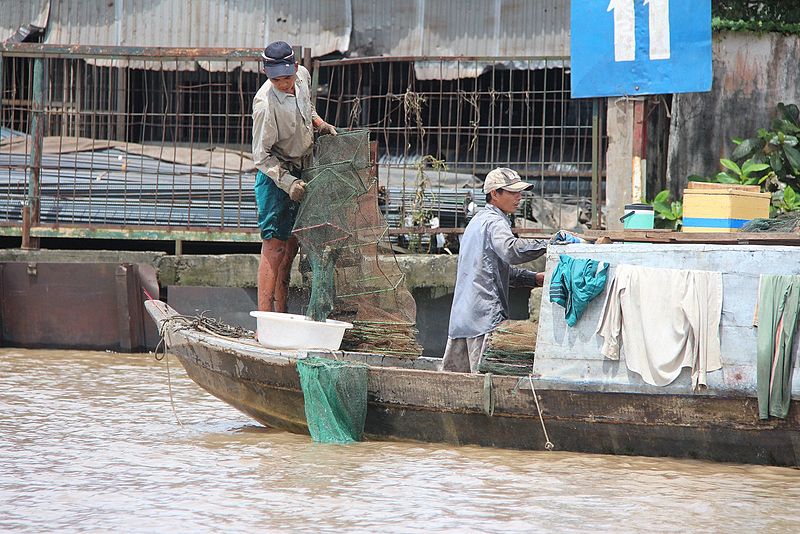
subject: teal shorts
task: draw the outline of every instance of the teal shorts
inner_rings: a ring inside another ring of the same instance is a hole
[[[258,224],[262,240],[274,238],[285,241],[290,238],[294,223],[297,215],[299,204],[291,200],[287,193],[278,187],[273,180],[262,172],[258,171],[254,186],[258,215]]]

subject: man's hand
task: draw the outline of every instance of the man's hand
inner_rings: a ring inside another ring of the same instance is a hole
[[[535,276],[535,287],[542,287],[544,286],[545,274],[544,272],[537,272]]]
[[[324,121],[319,124],[318,128],[318,132],[322,135],[327,135],[325,134],[333,135],[337,135],[337,131],[336,131],[335,127]]]
[[[563,230],[559,230],[559,231],[555,233],[551,239],[550,238],[549,244],[565,244],[584,243],[585,241],[571,233]]]
[[[293,182],[290,187],[289,192],[289,196],[292,201],[296,202],[300,202],[304,198],[306,190],[306,183],[303,181],[298,179]]]

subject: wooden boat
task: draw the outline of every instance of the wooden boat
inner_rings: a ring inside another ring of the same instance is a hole
[[[757,399],[745,396],[627,393],[569,389],[530,378],[438,372],[438,358],[402,359],[384,355],[342,352],[318,353],[311,351],[278,352],[267,349],[251,339],[231,339],[198,331],[175,319],[177,312],[161,301],[147,301],[146,308],[162,330],[168,350],[177,357],[193,380],[204,389],[264,425],[296,433],[308,433],[296,360],[311,354],[368,364],[368,408],[365,426],[366,440],[401,440],[533,450],[543,450],[547,441],[542,426],[557,450],[628,455],[664,456],[797,467],[800,456],[800,415],[794,403],[786,420],[759,421]]]

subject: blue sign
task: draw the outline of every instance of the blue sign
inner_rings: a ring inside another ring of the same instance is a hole
[[[709,91],[712,83],[711,0],[572,0],[571,5],[571,93],[573,98],[612,96],[628,96]]]

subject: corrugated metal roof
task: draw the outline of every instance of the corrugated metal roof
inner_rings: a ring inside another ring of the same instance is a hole
[[[569,56],[570,13],[568,0],[397,0],[390,2],[378,2],[363,0],[354,0],[352,51],[365,55],[416,56]]]
[[[14,6],[3,5],[0,11],[0,41],[4,41],[16,33],[21,26],[34,25],[40,27],[44,27],[47,25],[50,0],[22,0],[13,2]],[[4,4],[10,4],[11,2],[4,2]]]
[[[281,39],[313,49],[317,56],[348,49],[352,9],[350,0],[327,0],[323,2],[312,0],[186,0],[179,1],[159,0],[97,0],[63,1],[54,0],[47,43],[58,44],[110,45],[134,46],[259,48],[274,39]]]
[[[98,0],[64,1],[53,0],[47,44],[75,44],[105,46],[147,46],[197,48],[219,47],[236,48],[259,48],[274,40],[285,40],[293,44],[312,48],[313,54],[318,56],[347,50],[350,44],[352,0],[327,0],[323,2],[312,0],[187,0],[180,1],[158,0]],[[194,63],[185,62],[178,65],[164,65],[163,68],[194,68]],[[224,62],[210,64],[213,70],[226,69]],[[259,66],[255,63],[245,66],[246,70],[256,70]],[[228,68],[239,66],[231,63]]]
[[[47,43],[107,46],[112,45],[133,46],[258,48],[278,38],[310,49],[315,57],[337,52],[360,56],[463,56],[492,57],[569,56],[569,0],[394,0],[390,2],[371,0],[66,0],[15,0],[13,9],[4,10],[6,18],[31,18],[50,5]],[[455,78],[459,73],[455,69],[441,73],[441,77]],[[224,63],[214,63],[209,67],[215,70],[226,68]],[[195,64],[186,62],[176,68],[194,68]],[[18,22],[6,22],[15,32]],[[245,67],[251,71],[258,67],[255,62]]]

